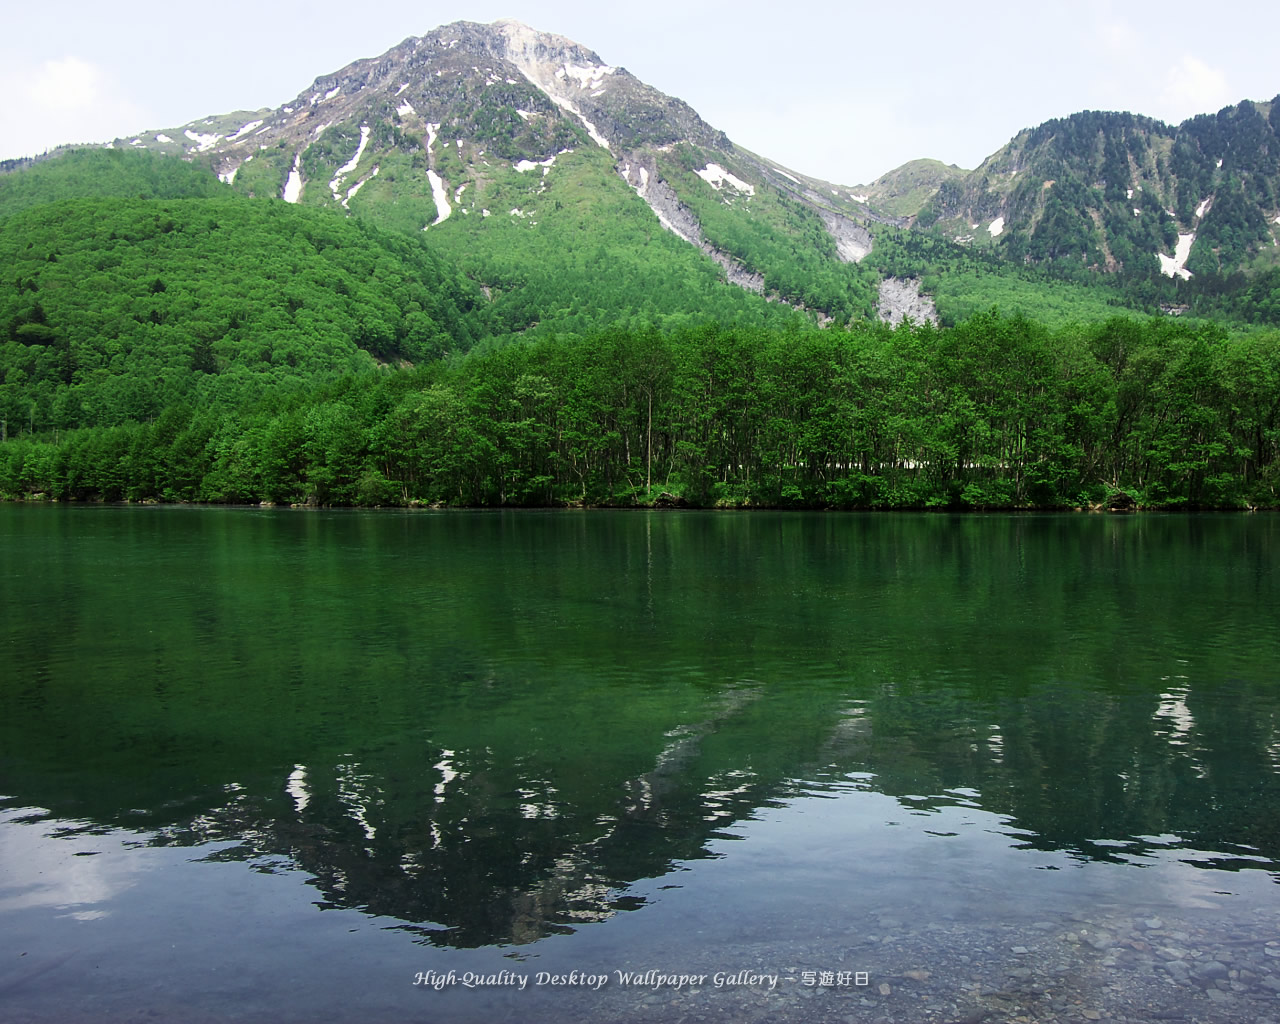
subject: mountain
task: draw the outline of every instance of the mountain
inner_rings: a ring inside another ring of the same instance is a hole
[[[1084,111],[1022,132],[965,177],[942,181],[913,221],[916,229],[933,229],[963,244],[990,245],[1008,261],[1073,266],[1138,275],[1189,276],[1230,272],[1242,267],[1273,265],[1280,236],[1280,97],[1269,103],[1243,102],[1215,113],[1197,116],[1176,127],[1133,114]]]
[[[963,181],[971,172],[931,159],[917,159],[909,162],[885,174],[872,183],[853,190],[856,197],[887,218],[894,218],[900,226],[906,226],[916,217],[928,201],[945,185]]]
[[[110,148],[167,155],[210,173],[203,181],[160,182],[156,168],[134,193],[111,166],[95,181],[91,172],[0,176],[0,214],[52,195],[204,195],[214,175],[243,198],[279,198],[422,237],[484,294],[493,335],[581,332],[621,320],[713,316],[723,322],[782,322],[786,305],[822,323],[911,316],[951,323],[993,304],[1053,320],[1095,319],[1117,308],[1182,311],[1247,320],[1274,320],[1277,279],[1231,277],[1277,265],[1280,200],[1276,104],[1243,103],[1174,127],[1134,114],[1082,112],[1022,132],[971,172],[932,160],[915,160],[866,185],[851,187],[822,181],[739,147],[681,100],[666,95],[572,40],[509,21],[450,24],[320,78],[282,106],[215,116],[114,141]]]
[[[879,275],[856,265],[871,250],[874,224],[893,223],[844,188],[803,175],[738,147],[683,102],[662,93],[569,39],[505,20],[490,25],[456,22],[318,79],[292,101],[275,108],[223,115],[115,141],[112,146],[170,153],[207,166],[242,195],[281,197],[292,203],[340,208],[384,226],[427,233],[487,289],[509,286],[513,234],[545,236],[516,242],[533,257],[525,266],[551,266],[606,224],[634,224],[650,240],[656,225],[697,248],[723,278],[746,289],[839,320],[874,315]]]

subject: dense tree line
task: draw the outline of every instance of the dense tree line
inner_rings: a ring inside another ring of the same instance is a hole
[[[1108,501],[1123,492],[1142,504],[1161,507],[1275,505],[1280,501],[1280,335],[1262,332],[1236,338],[1167,320],[1112,320],[1098,326],[1050,331],[1034,322],[991,312],[954,328],[861,326],[854,329],[704,327],[672,331],[612,329],[586,339],[546,338],[411,370],[350,376],[282,404],[231,409],[209,404],[176,404],[149,421],[14,438],[0,444],[0,491],[12,498],[39,494],[64,500],[254,501],[373,505],[431,503],[466,505],[644,504],[677,500],[700,506],[921,507],[1048,507]]]

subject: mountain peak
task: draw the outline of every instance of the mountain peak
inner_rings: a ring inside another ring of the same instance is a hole
[[[535,29],[515,19],[498,19],[487,27],[501,36],[506,42],[504,57],[518,64],[522,62],[533,63],[558,62],[562,60],[576,60],[599,65],[604,63],[595,52],[564,36]]]

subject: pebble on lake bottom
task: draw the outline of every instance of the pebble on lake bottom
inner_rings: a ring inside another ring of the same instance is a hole
[[[564,1020],[610,1024],[639,1020],[665,1024],[870,1024],[880,1020],[897,1024],[1065,1024],[1072,1021],[1176,1021],[1182,1024],[1280,1024],[1280,945],[1271,945],[1276,926],[1258,910],[1225,918],[1194,910],[1179,918],[1161,908],[1161,916],[1104,912],[1023,923],[977,925],[967,922],[897,923],[891,928],[892,945],[884,943],[885,919],[875,921],[877,931],[853,932],[843,948],[816,940],[772,946],[762,942],[734,955],[769,967],[781,976],[777,989],[766,993],[705,985],[671,999],[626,989],[606,990]],[[820,984],[808,972],[867,972],[859,984]],[[723,967],[713,950],[689,969],[712,972]]]

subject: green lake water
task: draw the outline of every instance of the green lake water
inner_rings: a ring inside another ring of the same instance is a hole
[[[742,971],[779,974],[777,990],[745,979],[734,993],[704,985],[702,1013],[783,999],[808,970],[865,973],[870,984],[830,1015],[931,1019],[925,1007],[873,1010],[892,935],[915,936],[920,969],[942,974],[960,945],[1104,913],[1227,927],[1240,943],[1280,940],[1280,518],[1274,515],[1004,516],[551,512],[427,513],[5,506],[0,519],[0,1018],[16,1020],[678,1020],[681,1015],[615,971]],[[598,991],[573,981],[573,971],[612,979]],[[536,984],[539,971],[571,982]]]

